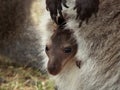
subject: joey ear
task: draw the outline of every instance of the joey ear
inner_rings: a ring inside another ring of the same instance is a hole
[[[57,28],[64,28],[65,23],[66,25],[66,20],[62,17],[60,16],[58,17],[57,18],[57,23],[54,22],[52,26],[53,26],[52,31],[55,32],[59,29]]]
[[[52,31],[55,32],[59,29],[57,28],[63,28],[66,23],[64,18],[59,16],[57,19],[57,23],[53,23],[53,27]]]

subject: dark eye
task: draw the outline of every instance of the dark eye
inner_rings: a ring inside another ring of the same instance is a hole
[[[48,51],[49,51],[49,48],[46,46],[45,50]]]
[[[66,48],[64,48],[64,53],[70,53],[72,50],[72,48],[68,47]]]

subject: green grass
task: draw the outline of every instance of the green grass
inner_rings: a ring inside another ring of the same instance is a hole
[[[48,79],[47,75],[43,75],[37,70],[31,68],[27,68],[23,67],[14,66],[11,64],[7,62],[7,63],[0,60],[0,90],[54,90],[53,87],[53,82]]]

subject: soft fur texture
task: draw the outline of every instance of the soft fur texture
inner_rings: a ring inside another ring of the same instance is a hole
[[[52,80],[53,78],[58,89],[59,90],[120,90],[120,43],[120,30],[118,30],[119,24],[120,23],[116,20],[111,26],[100,27],[105,25],[104,24],[104,23],[108,24],[108,22],[112,22],[108,19],[110,18],[113,17],[108,15],[113,11],[112,9],[112,5],[108,10],[102,11],[100,12],[105,14],[100,14],[101,17],[98,18],[99,22],[97,22],[94,18],[90,19],[93,21],[89,23],[89,25],[84,24],[82,27],[82,29],[78,27],[79,23],[80,22],[75,19],[76,18],[76,14],[74,10],[73,9],[75,2],[75,0],[67,0],[67,5],[72,7],[66,9],[66,8],[63,9],[63,13],[66,13],[69,18],[67,18],[66,28],[74,31],[74,36],[76,39],[78,43],[78,51],[73,60],[67,64],[59,74],[55,76],[51,76]],[[49,27],[48,29],[48,23],[53,23],[50,18],[50,16],[48,12],[45,12],[43,17],[42,19],[44,23],[41,29],[42,30],[48,32],[45,32],[43,37],[46,37],[46,41],[44,44],[49,40],[50,34],[52,34],[52,26],[51,28]],[[112,0],[110,1],[112,2],[105,2],[101,8],[101,10],[103,10],[105,5],[110,4],[111,4],[119,2],[120,1]],[[81,60],[82,64],[80,69],[76,66],[75,61],[77,60]],[[120,8],[115,5],[114,5],[118,10],[119,12]],[[97,28],[94,26],[90,26],[93,25],[96,23]],[[48,63],[47,58],[46,56],[45,62]],[[109,18],[106,18],[104,19],[105,16]],[[47,67],[47,64],[44,65]],[[114,13],[111,13],[114,15],[115,11]],[[119,17],[116,19],[120,19]],[[101,29],[96,29],[99,28]],[[89,30],[88,28],[89,26]]]

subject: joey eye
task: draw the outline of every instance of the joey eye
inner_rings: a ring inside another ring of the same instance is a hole
[[[68,47],[66,48],[64,48],[64,53],[70,53],[72,50],[72,48]]]

